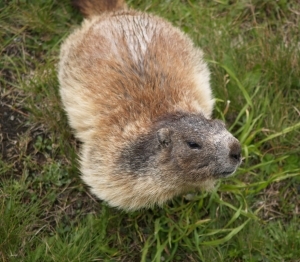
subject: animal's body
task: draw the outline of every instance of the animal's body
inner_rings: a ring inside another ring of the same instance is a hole
[[[87,17],[80,28],[76,30],[66,39],[61,48],[59,70],[60,94],[71,126],[75,131],[75,135],[82,143],[80,166],[82,178],[96,196],[113,206],[129,210],[161,204],[177,195],[193,189],[206,189],[212,186],[214,180],[232,174],[240,163],[240,144],[226,129],[224,124],[218,120],[210,120],[214,104],[209,81],[209,70],[203,59],[202,51],[193,44],[189,37],[166,21],[156,16],[132,10],[126,10],[123,1],[77,1],[79,7]],[[103,6],[111,11],[101,13]]]

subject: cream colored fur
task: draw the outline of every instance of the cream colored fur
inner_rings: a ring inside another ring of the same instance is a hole
[[[130,174],[129,170],[121,168],[116,160],[120,151],[129,144],[148,132],[156,119],[165,114],[180,111],[204,115],[208,120],[211,116],[214,104],[209,81],[209,69],[204,61],[202,51],[193,44],[189,37],[166,21],[156,16],[131,10],[95,15],[83,21],[81,27],[75,30],[64,42],[61,47],[58,75],[60,84],[60,94],[71,125],[75,132],[76,137],[83,142],[80,160],[82,178],[96,196],[106,201],[111,205],[129,210],[161,204],[177,195],[190,190],[193,186],[178,186],[177,178],[168,177],[168,183],[163,183],[164,167],[151,170],[145,170],[145,174],[137,177]],[[144,86],[148,85],[138,73],[147,70],[153,75],[158,74],[154,58],[147,56],[150,52],[161,65],[166,77],[158,78],[155,82],[158,87],[154,90],[147,91]],[[195,188],[211,188],[215,180],[208,176]],[[138,67],[139,72],[134,71],[128,67],[129,63]],[[161,89],[167,80],[169,89]]]

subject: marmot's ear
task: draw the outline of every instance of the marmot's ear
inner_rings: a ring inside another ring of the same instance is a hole
[[[172,131],[171,131],[167,128],[162,128],[157,131],[157,136],[159,143],[165,147],[168,147],[170,145],[171,141],[171,137]]]

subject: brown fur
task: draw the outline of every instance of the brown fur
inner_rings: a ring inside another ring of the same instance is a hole
[[[214,102],[209,84],[209,72],[200,49],[196,48],[188,37],[161,18],[132,10],[105,13],[97,15],[105,6],[107,11],[116,10],[125,4],[121,1],[76,1],[81,10],[89,19],[83,22],[82,27],[73,32],[63,44],[61,49],[59,69],[60,93],[72,127],[78,139],[82,140],[81,166],[82,178],[99,198],[107,201],[110,205],[129,210],[160,204],[177,195],[192,189],[210,189],[213,185],[213,181],[220,176],[225,176],[235,171],[240,162],[240,145],[219,120],[210,120]]]

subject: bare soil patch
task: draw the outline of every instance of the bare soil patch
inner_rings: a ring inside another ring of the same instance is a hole
[[[23,108],[19,108],[15,107],[12,99],[7,95],[1,96],[0,109],[0,150],[3,160],[10,162],[18,153],[17,146],[19,139],[20,135],[24,134],[28,128],[24,124],[27,119],[27,114],[25,113]]]

